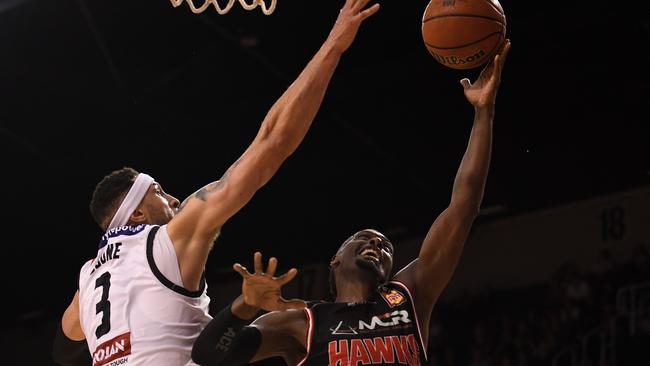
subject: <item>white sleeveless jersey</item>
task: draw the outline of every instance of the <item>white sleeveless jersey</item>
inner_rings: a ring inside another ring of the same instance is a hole
[[[175,252],[165,226],[138,225],[116,228],[109,231],[102,238],[96,258],[86,263],[81,269],[79,281],[79,304],[80,320],[93,360],[93,366],[138,366],[142,365],[171,366],[195,365],[191,361],[191,352],[193,343],[201,331],[211,318],[209,314],[209,299],[204,277],[198,291],[192,292],[183,288]]]

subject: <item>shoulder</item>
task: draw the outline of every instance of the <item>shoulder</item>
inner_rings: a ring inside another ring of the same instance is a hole
[[[413,299],[412,289],[403,282],[396,280],[391,280],[391,281],[380,287],[378,291],[379,294],[391,307],[399,305],[406,301]]]

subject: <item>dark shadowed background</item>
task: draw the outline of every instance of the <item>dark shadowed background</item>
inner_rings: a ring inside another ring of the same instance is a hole
[[[0,135],[2,211],[2,279],[4,311],[1,320],[3,348],[23,364],[48,364],[50,328],[71,300],[80,264],[94,256],[101,233],[90,217],[88,203],[95,184],[109,171],[128,165],[154,176],[168,192],[181,200],[201,186],[220,177],[251,142],[267,110],[296,77],[326,37],[343,1],[280,0],[272,17],[242,10],[238,5],[225,17],[210,11],[196,16],[185,6],[173,8],[167,0],[108,1],[104,0],[1,0],[0,5]],[[278,257],[284,269],[325,263],[344,239],[356,230],[372,226],[397,241],[421,237],[449,199],[454,175],[465,148],[473,114],[457,80],[476,77],[478,70],[458,71],[442,67],[426,51],[419,31],[426,0],[381,0],[382,10],[363,25],[356,41],[342,59],[313,126],[302,145],[246,207],[226,224],[207,265],[213,290],[234,260],[247,262],[256,249]],[[492,164],[484,200],[484,212],[475,225],[650,185],[650,135],[648,107],[650,80],[650,7],[646,1],[571,0],[562,2],[503,1],[512,46],[497,103]]]

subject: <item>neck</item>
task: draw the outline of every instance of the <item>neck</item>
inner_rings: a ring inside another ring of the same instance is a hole
[[[377,285],[373,282],[369,281],[349,280],[347,279],[343,281],[337,281],[336,285],[337,291],[336,302],[360,303],[366,301],[375,289]]]

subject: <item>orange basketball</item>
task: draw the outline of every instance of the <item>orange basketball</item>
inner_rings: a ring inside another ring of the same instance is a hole
[[[506,30],[506,19],[503,9],[497,0],[431,0],[425,10],[422,20],[422,29],[423,41],[431,55],[441,64],[454,69],[469,69],[478,67],[492,59],[501,46],[505,38]]]

